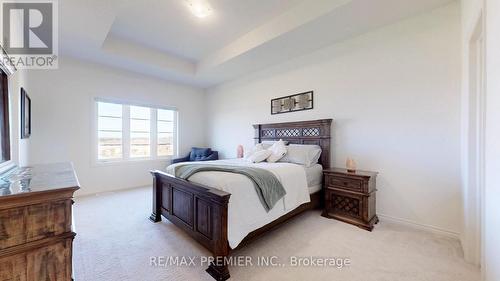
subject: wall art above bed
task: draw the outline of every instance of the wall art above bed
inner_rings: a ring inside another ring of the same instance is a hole
[[[271,100],[271,114],[277,114],[298,111],[313,109],[313,91],[305,92],[288,96],[277,98]]]

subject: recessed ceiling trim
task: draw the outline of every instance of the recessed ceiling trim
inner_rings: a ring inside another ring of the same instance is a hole
[[[228,45],[203,59],[198,63],[197,70],[199,72],[213,68],[225,62],[254,48],[291,31],[317,18],[329,13],[338,8],[353,1],[351,0],[315,0],[314,5],[306,1],[288,10],[279,16],[237,39]]]
[[[116,56],[120,56],[124,58],[153,66],[171,70],[184,74],[193,75],[195,74],[195,64],[192,62],[164,52],[145,47],[141,45],[132,43],[132,42],[111,35],[106,38],[101,49],[107,53]]]

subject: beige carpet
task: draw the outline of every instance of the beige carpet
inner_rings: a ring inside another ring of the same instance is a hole
[[[430,281],[472,281],[479,280],[479,270],[464,261],[458,241],[382,221],[372,233],[360,229],[337,221],[323,218],[318,211],[311,211],[301,215],[235,254],[252,256],[254,263],[259,256],[277,256],[280,263],[289,264],[289,256],[349,257],[352,265],[341,270],[334,267],[292,267],[288,265],[283,267],[230,267],[231,280],[284,280],[395,281],[413,280]],[[210,253],[166,220],[156,224],[149,222],[151,194],[150,188],[137,189],[75,199],[75,223],[77,235],[74,250],[74,268],[75,280],[84,281],[140,280],[145,281],[176,280],[212,280],[200,265],[192,266],[170,266],[162,267],[150,265],[150,256],[206,256]]]

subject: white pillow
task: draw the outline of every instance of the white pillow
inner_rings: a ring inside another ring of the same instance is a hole
[[[273,163],[278,161],[279,160],[284,157],[287,152],[287,150],[285,144],[283,140],[281,140],[276,142],[267,150],[271,151],[271,155],[267,158],[267,162]]]
[[[264,150],[264,148],[263,144],[259,143],[254,146],[248,149],[245,149],[244,154],[244,158],[247,159],[253,154],[258,151]]]
[[[261,162],[265,160],[270,156],[272,152],[269,150],[260,150],[253,153],[253,154],[246,158],[247,161],[253,163],[257,163]]]
[[[285,156],[279,162],[288,162],[303,165],[309,167],[317,163],[321,155],[322,150],[320,146],[316,145],[307,145],[291,144],[285,148],[287,148],[287,152]]]
[[[268,149],[274,144],[279,141],[262,141],[261,144],[262,144],[264,149]],[[284,141],[280,139],[280,141],[284,142],[285,145],[288,145],[289,142],[288,141]]]

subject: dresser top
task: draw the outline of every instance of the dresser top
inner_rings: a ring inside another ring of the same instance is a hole
[[[11,199],[14,197],[22,197],[52,192],[72,190],[73,192],[79,189],[79,183],[72,164],[73,163],[60,163],[36,165],[26,167],[14,168],[0,175],[0,201]]]
[[[370,171],[357,170],[354,172],[350,172],[345,168],[331,168],[329,169],[324,169],[323,172],[326,173],[336,174],[352,176],[367,177],[374,177],[379,173]]]

